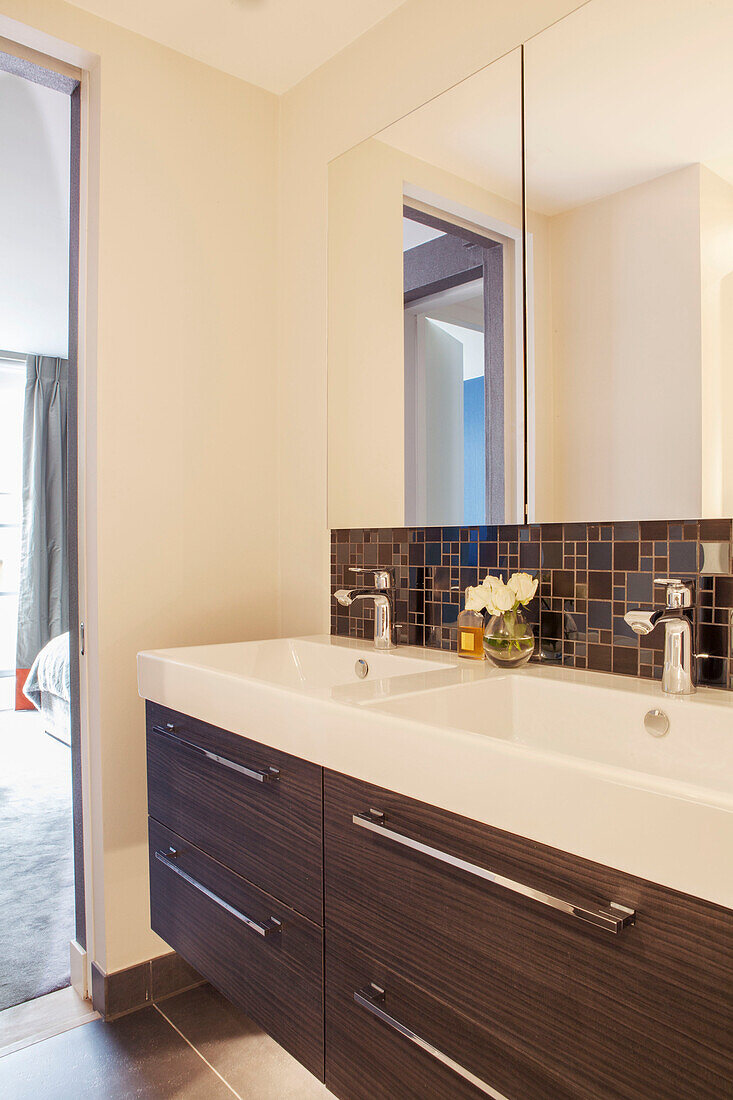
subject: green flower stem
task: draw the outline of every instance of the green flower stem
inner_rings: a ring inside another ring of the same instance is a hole
[[[504,635],[491,635],[485,638],[486,643],[492,648],[502,651],[511,652],[515,649],[519,651],[534,646],[533,636],[529,635],[526,622],[517,623],[516,612],[520,604],[518,600],[512,609],[500,615],[504,628]]]

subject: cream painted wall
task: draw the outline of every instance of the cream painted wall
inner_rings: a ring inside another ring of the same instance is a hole
[[[552,414],[555,400],[552,355],[552,308],[550,234],[550,219],[528,208],[527,213],[527,353],[528,405],[527,409],[528,469],[527,495],[528,515],[531,521],[549,507],[554,508],[555,486],[554,418]]]
[[[335,527],[359,526],[367,515],[374,526],[400,526],[404,521],[404,391],[401,366],[404,337],[402,302],[402,244],[403,162],[410,159],[373,138],[333,161],[329,171],[329,259],[328,268],[330,312],[328,333],[329,353],[340,368],[328,375],[328,523]]]
[[[446,210],[451,202],[521,233],[522,218],[520,206],[374,138],[347,152],[329,165],[328,354],[339,368],[328,373],[328,527],[398,527],[404,525],[404,325],[402,244],[404,188],[416,187],[440,198]],[[510,392],[516,365],[514,336],[522,297],[514,294],[512,243],[507,245],[506,325],[507,425],[513,423]],[[522,193],[518,128],[516,191]]]
[[[533,0],[511,5],[502,0],[457,0],[449,6],[440,0],[408,0],[399,9],[281,98],[279,227],[280,231],[280,295],[285,305],[280,318],[280,503],[281,537],[280,572],[283,594],[281,632],[296,634],[327,628],[329,619],[329,535],[326,512],[327,486],[327,208],[328,161],[510,50],[557,19],[580,6],[575,0]],[[368,477],[368,455],[363,474]]]
[[[91,731],[95,823],[93,860],[95,935],[91,956],[108,972],[168,950],[149,928],[146,835],[146,793],[143,706],[137,696],[135,658],[141,648],[252,638],[278,633],[278,532],[276,377],[276,193],[278,105],[276,97],[55,0],[4,0],[2,14],[97,56],[90,82],[92,129],[98,125],[98,182],[91,164],[91,204],[100,219],[86,258],[96,290],[96,330],[87,334],[96,378],[96,436],[87,441],[89,467],[96,465],[96,499],[87,500],[92,575],[95,541],[98,566],[96,605],[85,608],[90,647],[99,646],[99,697]],[[1,33],[21,41],[17,28],[3,24]]]
[[[700,210],[703,398],[702,419],[703,515],[733,515],[733,433],[729,430],[733,411],[733,377],[730,369],[725,369],[724,364],[733,362],[733,186],[703,165],[700,169]]]
[[[609,520],[701,515],[701,460],[700,200],[699,167],[693,165],[550,218],[550,236],[554,457],[554,496],[551,501],[539,497],[534,519],[538,522]],[[684,403],[684,415],[680,416],[680,398]]]

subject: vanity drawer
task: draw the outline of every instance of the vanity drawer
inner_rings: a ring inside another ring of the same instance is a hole
[[[561,1073],[586,1097],[663,1098],[724,1096],[733,1078],[733,923],[727,910],[343,776],[325,772],[326,927],[414,983],[487,1028],[502,1043],[521,1046],[553,1074]],[[469,869],[441,859],[436,853],[491,871],[525,888],[594,912],[614,901],[636,911],[636,922],[616,934],[471,873]],[[384,819],[370,817],[371,829],[352,820],[372,809],[384,812]],[[430,848],[420,852],[386,835],[385,829]]]
[[[509,1100],[585,1100],[584,1096],[495,1038],[488,1030],[454,1010],[375,959],[354,950],[351,943],[329,933],[327,940],[326,1045],[327,1049],[326,1086],[344,1100],[469,1100],[486,1095]]]
[[[317,923],[322,925],[322,771],[320,767],[152,703],[146,703],[147,738],[148,804],[149,814],[222,863]]]
[[[323,1080],[323,1052],[322,929],[214,861],[184,839],[151,819],[149,825],[151,927],[205,978],[248,1015],[314,1074]]]

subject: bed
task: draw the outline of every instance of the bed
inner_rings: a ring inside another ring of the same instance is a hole
[[[67,632],[51,640],[38,654],[31,667],[22,692],[43,716],[47,734],[70,746],[70,676],[69,633]]]

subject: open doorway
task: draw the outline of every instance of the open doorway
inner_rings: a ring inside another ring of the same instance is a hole
[[[521,405],[524,389],[523,360],[517,329],[521,314],[521,297],[516,294],[517,240],[499,227],[492,230],[454,221],[434,210],[406,204],[403,209],[403,271],[405,362],[405,509],[407,526],[482,525],[515,522],[522,513],[524,450]]]
[[[80,782],[76,474],[76,304],[77,298],[79,80],[17,55],[0,50],[0,146],[3,150],[3,171],[0,177],[0,440],[0,1010],[7,1010],[71,985],[71,943],[85,945],[85,934]]]

